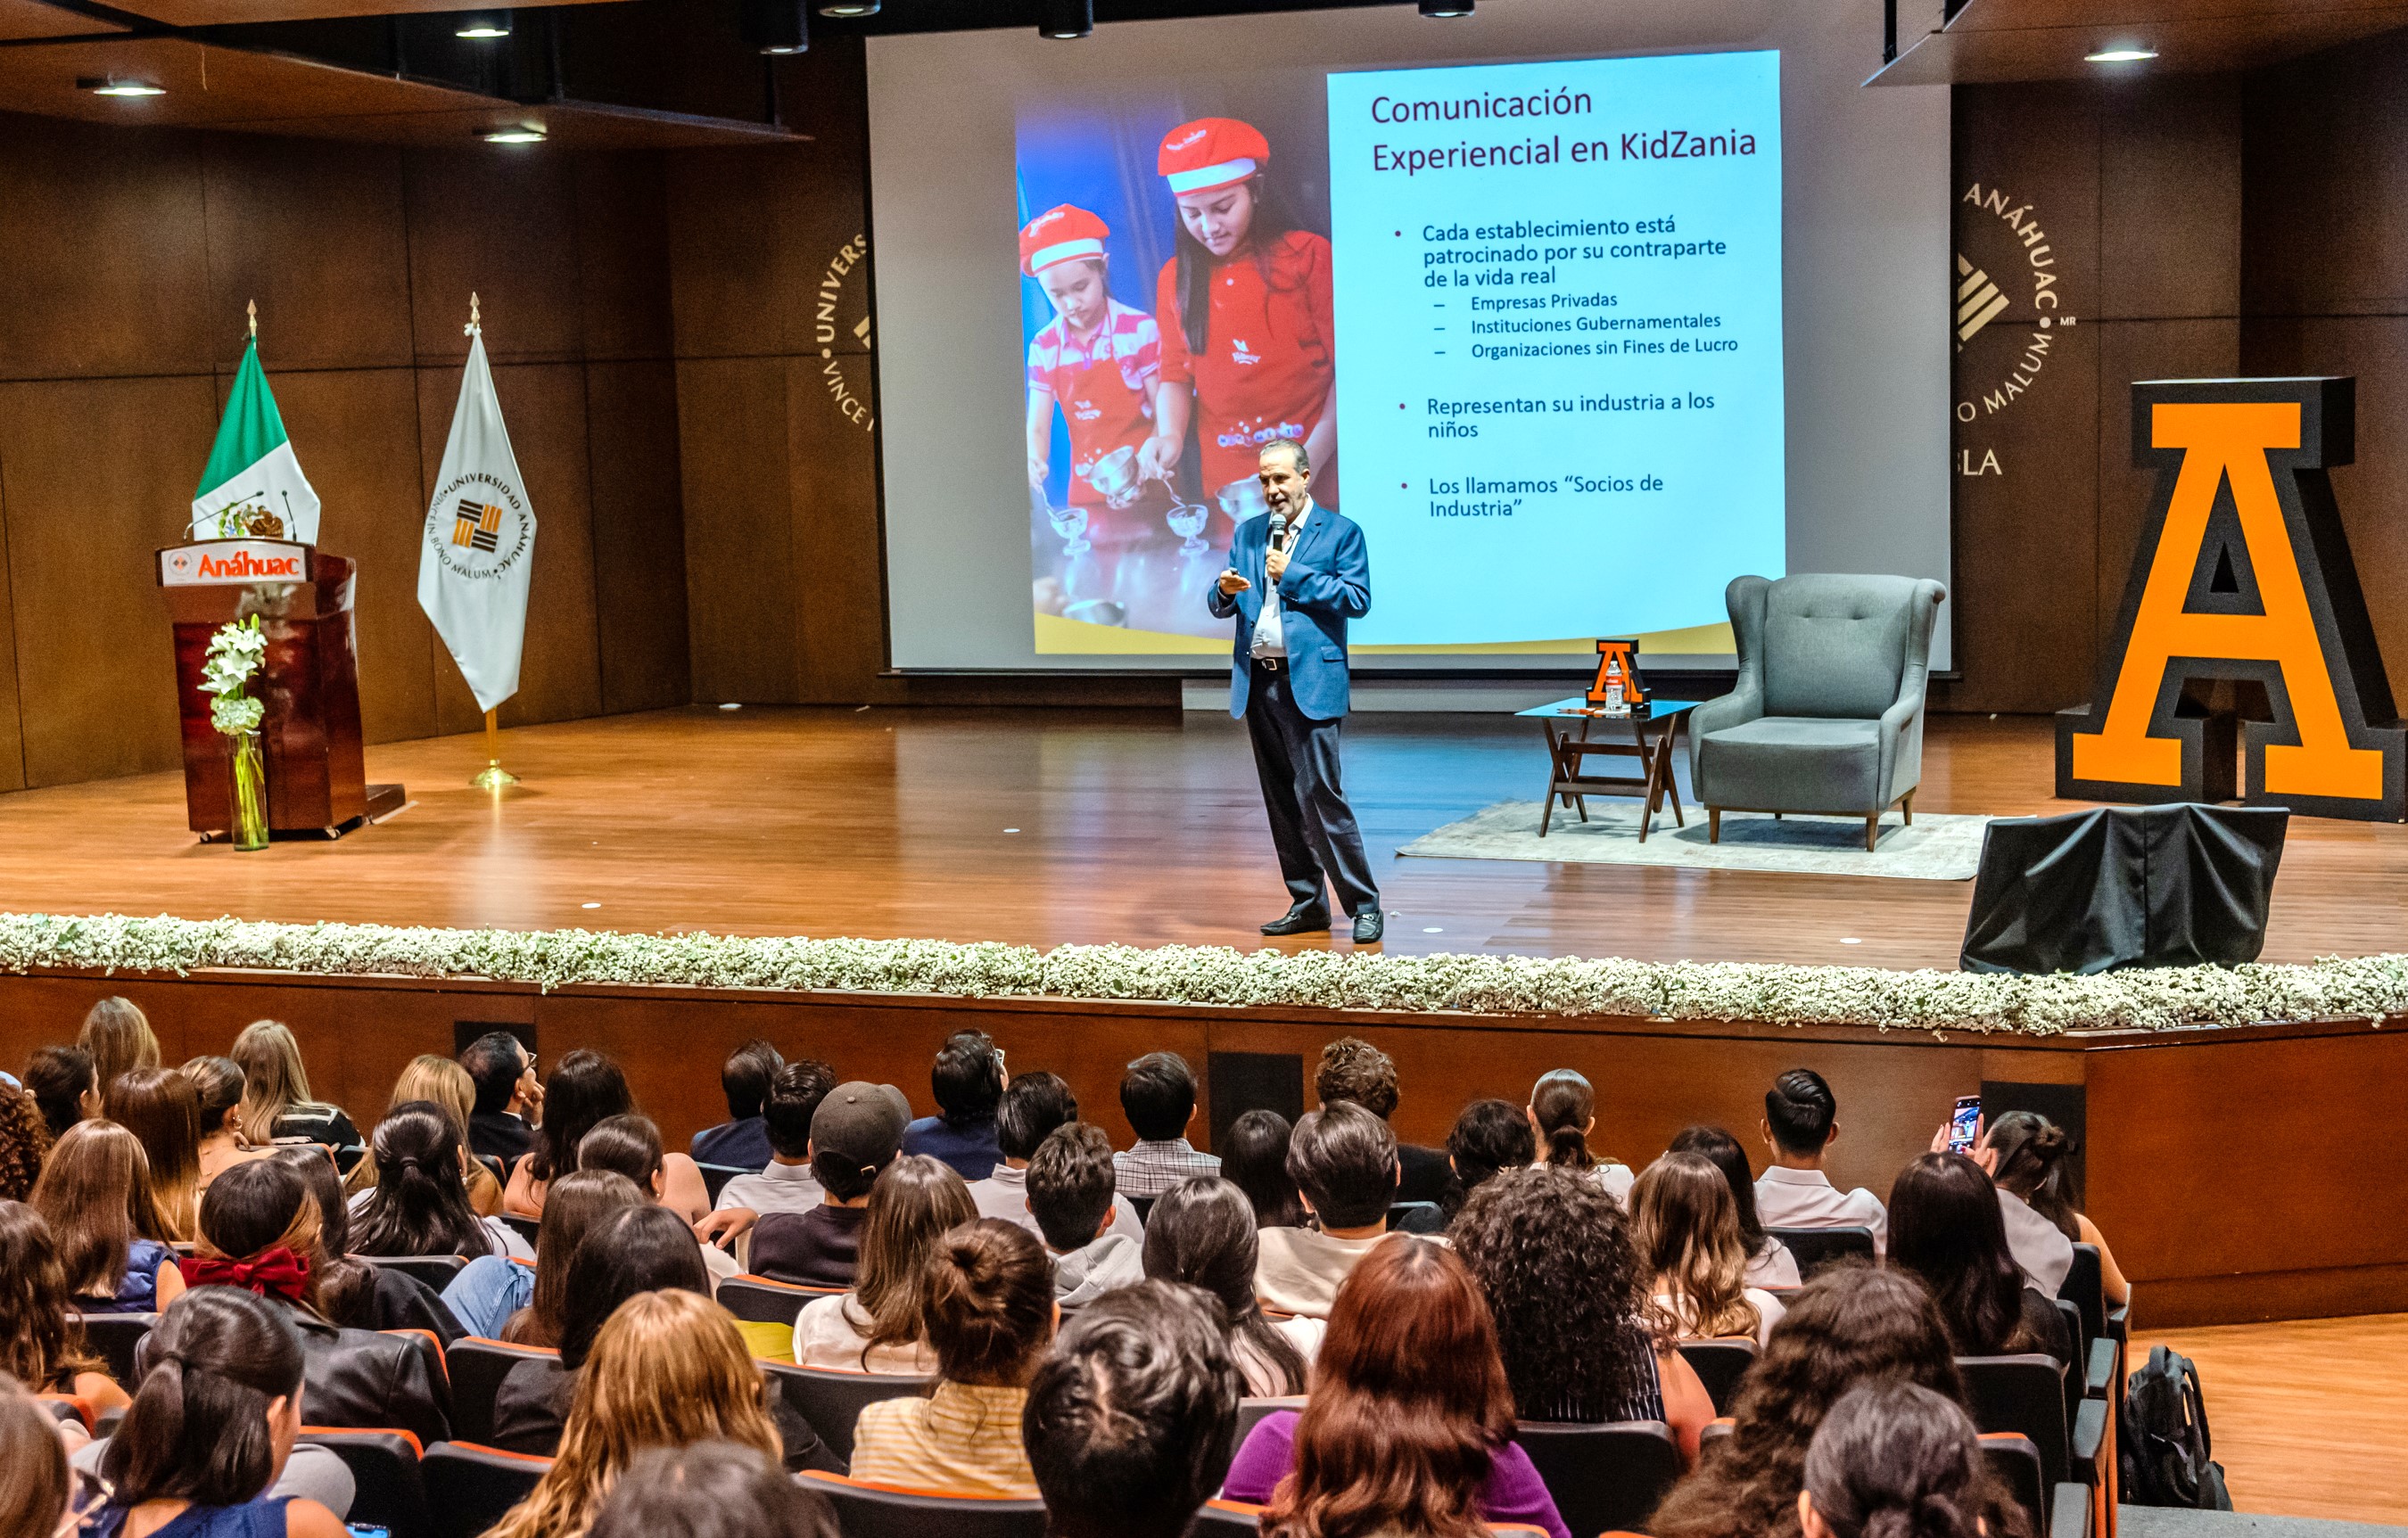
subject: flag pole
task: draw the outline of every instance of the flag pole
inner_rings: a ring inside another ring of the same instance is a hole
[[[484,717],[489,762],[487,767],[472,778],[472,786],[482,790],[498,790],[504,787],[520,783],[520,777],[503,769],[499,760],[499,732],[496,710],[487,710]]]

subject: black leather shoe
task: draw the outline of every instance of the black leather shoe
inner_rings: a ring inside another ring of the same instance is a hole
[[[1382,941],[1383,931],[1383,912],[1376,906],[1356,916],[1354,920],[1353,938],[1356,944],[1373,944]]]
[[[1301,904],[1292,907],[1283,918],[1261,925],[1261,933],[1268,936],[1279,936],[1327,931],[1330,927],[1328,910],[1318,905]]]

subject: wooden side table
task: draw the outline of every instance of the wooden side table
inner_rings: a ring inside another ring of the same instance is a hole
[[[1587,821],[1585,798],[1590,795],[1637,795],[1644,798],[1638,840],[1646,841],[1654,815],[1669,801],[1678,826],[1686,824],[1670,761],[1681,726],[1698,702],[1656,700],[1627,717],[1596,714],[1584,694],[1516,713],[1539,720],[1547,740],[1551,776],[1543,806],[1540,836],[1546,837],[1557,802],[1576,810],[1582,821]],[[1637,758],[1641,772],[1637,775],[1593,775],[1585,767],[1591,755]],[[1630,729],[1630,740],[1591,740],[1591,727],[1626,725]]]

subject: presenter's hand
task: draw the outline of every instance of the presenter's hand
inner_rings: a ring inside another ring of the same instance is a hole
[[[1217,581],[1218,591],[1226,596],[1233,596],[1251,588],[1251,582],[1234,570],[1224,570]]]
[[[1281,579],[1290,561],[1289,552],[1272,548],[1266,553],[1266,564],[1267,579],[1276,585]]]

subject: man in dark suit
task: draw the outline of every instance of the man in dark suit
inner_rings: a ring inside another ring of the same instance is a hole
[[[1302,444],[1283,438],[1262,446],[1258,474],[1270,512],[1246,520],[1235,532],[1228,565],[1206,597],[1214,618],[1236,618],[1230,711],[1248,725],[1274,843],[1293,904],[1284,916],[1262,926],[1264,934],[1283,935],[1327,930],[1331,919],[1324,883],[1353,919],[1353,938],[1365,945],[1382,939],[1383,917],[1361,836],[1340,784],[1340,728],[1350,704],[1345,627],[1370,607],[1367,547],[1360,526],[1310,498],[1311,465]]]

